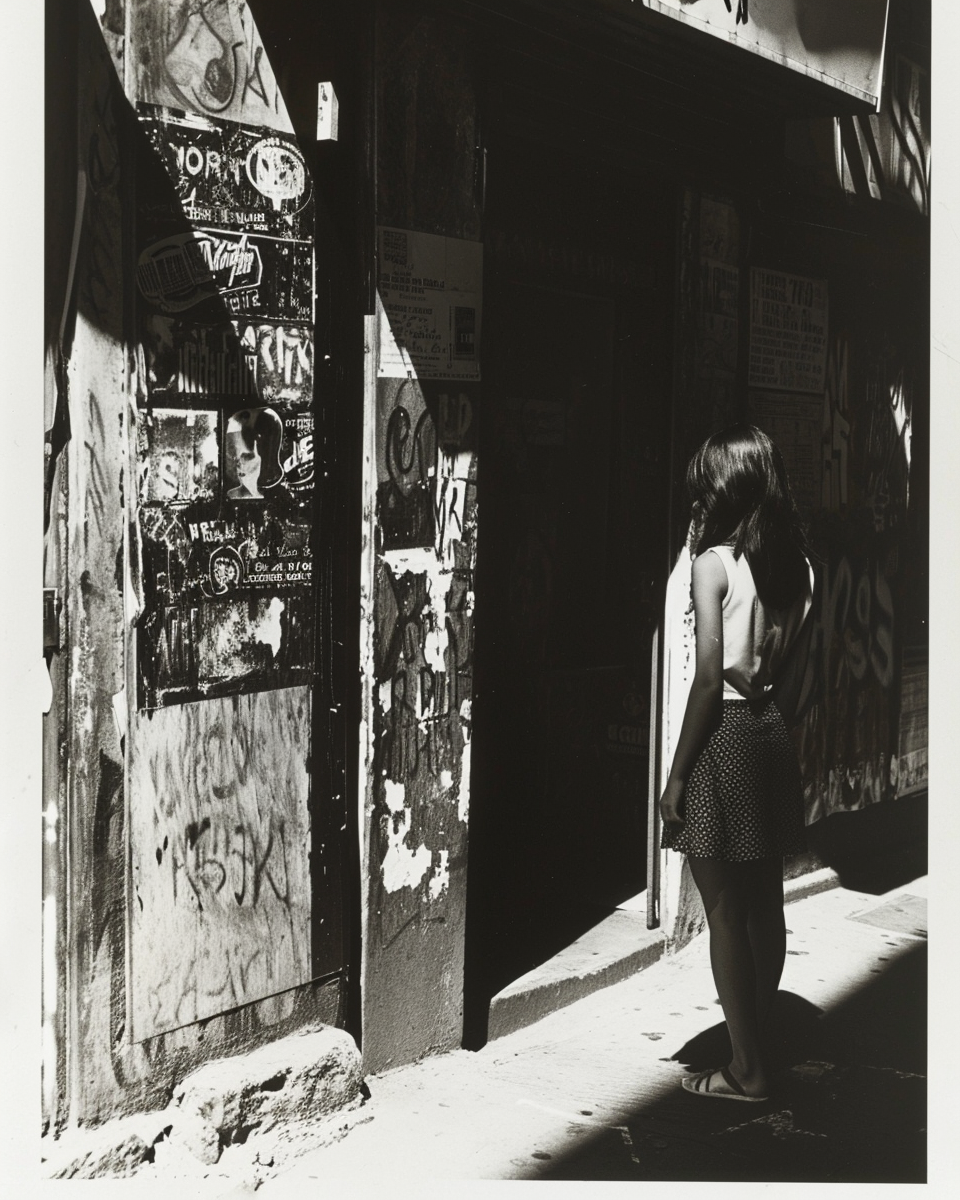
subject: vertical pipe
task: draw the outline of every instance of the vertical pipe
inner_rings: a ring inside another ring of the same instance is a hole
[[[651,647],[651,674],[648,769],[648,811],[646,884],[647,906],[647,929],[659,927],[660,849],[659,792],[661,729],[660,687],[661,669],[661,625],[657,625],[653,635]]]
[[[59,750],[62,743],[63,700],[62,695],[63,673],[59,666],[56,647],[50,654],[51,705],[43,717],[42,742],[43,765],[42,772],[43,828],[42,855],[42,949],[41,953],[42,1033],[41,1066],[42,1120],[52,1135],[60,1122],[59,1087],[63,1056],[62,1017],[61,924],[59,913],[62,902],[60,813],[62,790]]]

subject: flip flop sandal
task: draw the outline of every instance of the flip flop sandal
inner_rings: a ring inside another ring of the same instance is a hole
[[[738,1081],[727,1068],[720,1068],[719,1071],[707,1071],[695,1076],[685,1077],[682,1081],[682,1087],[690,1093],[701,1096],[748,1102],[765,1102],[769,1097],[748,1095]],[[716,1090],[710,1089],[710,1081],[718,1072],[730,1091]]]

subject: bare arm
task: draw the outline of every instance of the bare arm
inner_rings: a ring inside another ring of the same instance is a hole
[[[705,553],[695,558],[692,569],[692,591],[694,607],[696,643],[696,667],[670,772],[661,802],[661,813],[665,823],[674,825],[682,823],[681,805],[687,777],[710,736],[719,725],[722,711],[723,652],[722,605],[728,586],[725,568],[717,554]]]

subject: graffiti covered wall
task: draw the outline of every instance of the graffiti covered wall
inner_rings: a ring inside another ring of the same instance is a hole
[[[250,12],[241,0],[138,0],[129,7],[128,86],[133,87],[139,131],[136,189],[136,324],[143,373],[137,399],[137,536],[132,583],[141,609],[136,624],[137,700],[130,778],[133,889],[131,947],[134,1037],[141,1038],[306,982],[310,978],[309,764],[310,682],[313,669],[313,185]]]
[[[923,403],[918,376],[906,366],[893,337],[840,334],[831,337],[824,391],[815,401],[821,410],[820,462],[816,464],[817,502],[807,512],[813,544],[820,558],[811,655],[801,703],[806,714],[798,734],[807,792],[808,821],[894,797],[924,784],[926,759],[921,729],[900,728],[905,655],[915,657],[916,630],[906,616],[917,604],[910,590],[923,588],[922,546],[911,544],[910,489],[914,408]],[[923,689],[919,671],[913,687]],[[789,455],[793,443],[782,438]],[[914,487],[914,506],[922,500]]]
[[[313,474],[312,186],[247,7],[239,0],[138,0],[104,6],[78,0],[78,94],[72,98],[79,167],[70,294],[57,300],[64,308],[48,473],[48,556],[62,607],[54,717],[63,730],[57,851],[61,884],[55,926],[63,1001],[53,1017],[57,1045],[45,1062],[45,1113],[54,1126],[165,1102],[171,1082],[202,1060],[313,1020],[337,1021],[338,989],[311,984],[310,677],[313,653],[312,490]]]
[[[368,329],[364,584],[361,592],[365,725],[359,769],[365,790],[363,1014],[365,1064],[372,1070],[459,1045],[462,1031],[463,960],[471,735],[474,575],[476,544],[476,445],[481,293],[479,223],[473,187],[473,105],[468,54],[462,38],[417,3],[380,6],[378,194],[380,301]]]
[[[138,782],[129,828],[133,853],[131,932],[135,974],[132,999],[135,1034],[142,1040],[289,988],[309,978],[310,908],[309,866],[303,849],[308,845],[307,780],[302,768],[309,746],[309,698],[284,689],[222,703],[214,702],[184,706],[180,730],[192,753],[184,757],[166,730],[143,726],[132,748],[131,776]]]

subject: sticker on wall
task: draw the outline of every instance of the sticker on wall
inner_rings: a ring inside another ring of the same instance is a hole
[[[260,139],[249,150],[244,164],[247,177],[259,193],[270,201],[275,212],[281,212],[285,204],[303,206],[307,192],[307,175],[304,161],[295,145],[276,137]]]
[[[144,298],[166,312],[179,312],[216,297],[218,293],[213,273],[194,233],[180,233],[154,242],[146,247],[139,256],[137,267],[137,284]]]
[[[284,421],[285,442],[282,466],[285,484],[294,492],[302,492],[311,487],[314,480],[314,422],[312,414],[302,414]]]
[[[225,311],[230,315],[247,315],[303,322],[312,319],[312,243],[279,239],[262,235],[221,229],[199,228],[190,233],[180,233],[149,240],[138,258],[137,285],[145,299],[163,312],[181,312],[207,303],[214,320]]]
[[[263,127],[252,127],[141,103],[138,107],[138,118],[174,185],[181,212],[189,221],[204,225],[264,232],[296,239],[312,237],[312,181],[304,159],[294,138]]]
[[[275,404],[291,403],[304,407],[312,405],[314,373],[314,345],[312,328],[306,325],[238,322],[237,327],[241,345],[255,373],[257,393],[264,402]]]
[[[224,487],[227,500],[244,500],[263,499],[269,489],[276,487],[283,480],[284,472],[280,457],[283,440],[283,421],[271,408],[246,408],[233,413],[226,422],[224,437]]]
[[[208,573],[211,594],[218,597],[237,591],[244,583],[244,567],[243,560],[234,546],[224,544],[210,553]]]
[[[215,505],[198,503],[185,510],[173,510],[166,504],[144,504],[140,511],[145,610],[138,624],[139,705],[145,708],[308,681],[312,670],[313,576],[309,517],[294,509],[260,503],[231,504],[234,518],[217,517]]]

